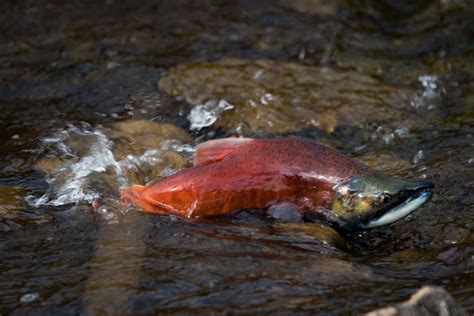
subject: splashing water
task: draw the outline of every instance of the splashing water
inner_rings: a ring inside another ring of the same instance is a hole
[[[438,84],[438,77],[435,75],[423,75],[418,77],[418,80],[422,86],[423,90],[415,95],[415,96],[410,103],[411,106],[415,108],[426,108],[429,110],[436,108],[436,101],[440,96],[440,88]]]
[[[217,120],[220,114],[224,111],[229,110],[234,108],[234,106],[226,101],[221,99],[217,104],[215,100],[210,100],[203,104],[197,105],[192,109],[187,118],[191,122],[190,129],[192,131],[198,131],[205,127],[213,125]]]
[[[126,176],[134,178],[134,181],[129,182],[147,183],[156,180],[156,178],[160,178],[168,176],[178,171],[179,169],[169,166],[170,162],[165,159],[164,154],[168,152],[174,152],[184,157],[187,161],[193,160],[194,148],[187,144],[183,144],[176,140],[167,140],[158,148],[148,150],[141,155],[128,155],[118,163],[120,167]]]
[[[98,130],[91,129],[89,125],[84,124],[80,127],[69,125],[67,129],[60,131],[57,136],[43,139],[43,143],[54,146],[59,154],[76,161],[73,163],[67,163],[51,174],[47,176],[46,180],[49,185],[47,192],[31,204],[36,207],[46,205],[57,206],[74,203],[85,202],[91,203],[94,199],[99,197],[98,193],[85,189],[88,185],[90,175],[94,173],[103,173],[110,169],[115,174],[118,181],[122,186],[126,186],[127,182],[119,164],[115,159],[111,149],[111,143],[105,134]],[[81,152],[86,154],[81,158]],[[82,143],[78,146],[77,142]]]
[[[27,202],[34,207],[47,206],[58,206],[70,204],[91,203],[98,198],[118,196],[118,191],[130,185],[131,182],[144,182],[151,181],[155,177],[161,177],[169,175],[178,170],[170,167],[160,169],[155,167],[161,164],[166,166],[166,162],[162,157],[164,153],[172,151],[181,155],[190,160],[194,152],[194,148],[186,144],[182,144],[176,140],[165,141],[160,147],[148,150],[141,155],[127,155],[123,160],[117,161],[114,156],[113,149],[114,144],[102,131],[92,128],[87,124],[83,124],[79,127],[71,125],[60,131],[54,136],[43,139],[43,143],[51,148],[55,157],[60,157],[65,160],[62,165],[46,177],[49,188],[39,199],[32,196],[27,197]],[[155,169],[161,172],[154,174]]]
[[[378,126],[371,136],[371,141],[375,141],[379,139],[383,141],[387,145],[391,143],[396,139],[405,139],[410,137],[410,129],[404,126],[401,126],[395,129],[388,128],[383,126]]]

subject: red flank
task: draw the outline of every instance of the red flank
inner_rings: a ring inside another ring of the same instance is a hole
[[[304,213],[313,211],[318,208],[330,208],[334,200],[334,187],[356,175],[364,174],[370,171],[368,167],[328,147],[297,139],[278,139],[258,140],[242,138],[228,138],[209,141],[197,146],[194,166],[176,173],[148,186],[133,185],[121,193],[122,203],[126,205],[133,204],[148,212],[163,214],[173,214],[184,217],[203,217],[230,213],[239,209],[263,209],[280,204],[291,203]]]

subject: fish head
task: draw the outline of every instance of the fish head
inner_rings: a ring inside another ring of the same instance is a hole
[[[338,184],[334,187],[335,195],[331,210],[332,215],[337,219],[338,225],[345,229],[352,230],[362,230],[390,224],[408,215],[430,200],[432,196],[433,183],[425,181],[408,181],[384,175],[377,172],[370,172],[370,173],[350,178],[349,180]]]

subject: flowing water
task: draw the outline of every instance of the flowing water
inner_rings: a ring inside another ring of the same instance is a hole
[[[474,129],[474,2],[465,0],[409,1],[250,1],[112,1],[84,1],[5,1],[0,4],[0,126],[2,130],[0,160],[0,314],[62,314],[239,313],[358,314],[406,299],[422,285],[437,285],[446,288],[469,313],[474,312]],[[344,236],[320,224],[279,222],[251,210],[208,220],[184,221],[172,216],[154,216],[118,206],[118,191],[132,183],[149,183],[190,165],[195,146],[203,141],[227,136],[261,137],[299,137],[330,145],[384,173],[410,179],[428,179],[436,184],[434,199],[414,214],[390,226]],[[90,202],[99,197],[102,205],[94,212]]]

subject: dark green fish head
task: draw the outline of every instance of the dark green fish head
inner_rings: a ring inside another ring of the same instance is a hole
[[[372,172],[367,174],[353,177],[347,181],[339,184],[335,186],[335,197],[331,209],[332,214],[341,228],[351,230],[362,230],[390,224],[408,215],[429,201],[432,196],[433,183],[425,181],[408,181],[387,176],[377,172]]]

